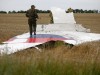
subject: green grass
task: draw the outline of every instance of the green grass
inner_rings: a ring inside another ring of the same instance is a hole
[[[18,52],[13,54],[9,55],[0,56],[0,75],[100,75],[100,46],[99,48],[100,42],[96,42],[86,43],[70,48],[69,47],[62,44],[62,42],[56,42],[55,46],[52,50],[52,48],[46,50],[46,48],[40,52],[39,52],[35,49],[29,49],[21,51]],[[56,46],[59,45],[61,46]]]
[[[0,63],[0,75],[100,75],[100,65],[97,66],[95,62],[95,64],[90,62],[84,62],[86,63],[80,62],[75,62],[67,61],[64,62],[62,61],[52,59],[54,58],[48,57],[48,59],[44,59],[34,60],[35,61],[31,60],[33,58],[29,58],[27,61],[25,58],[13,59],[12,57],[8,58],[10,57],[4,57],[2,61]]]

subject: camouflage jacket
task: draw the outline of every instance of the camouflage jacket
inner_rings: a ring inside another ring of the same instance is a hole
[[[29,9],[26,13],[26,17],[30,18],[28,19],[36,20],[37,17],[38,19],[38,16],[36,10]]]

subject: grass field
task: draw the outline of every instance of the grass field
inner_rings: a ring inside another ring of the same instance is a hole
[[[33,48],[17,52],[13,54],[9,55],[0,56],[0,75],[100,75],[100,41],[93,41],[95,42],[90,42],[81,44],[77,46],[75,46],[71,48],[67,45],[67,46],[61,43],[63,42],[59,42],[55,43],[58,44],[52,48],[44,48],[43,47],[42,52],[40,52]],[[0,42],[6,41],[7,40],[12,37],[29,31],[27,23],[27,19],[25,16],[25,14],[0,14]],[[77,23],[82,24],[87,28],[91,28],[91,32],[100,33],[100,14],[75,14],[75,19]],[[38,21],[38,24],[46,24],[50,23],[50,19],[49,14],[39,14],[40,18]]]
[[[91,29],[91,32],[96,33],[100,33],[100,14],[94,14],[90,13],[92,14],[88,13],[89,14],[83,13],[85,14],[75,14],[75,19],[78,24],[83,24],[84,27]]]

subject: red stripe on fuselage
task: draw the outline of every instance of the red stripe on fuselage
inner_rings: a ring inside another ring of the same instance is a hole
[[[29,38],[27,41],[27,43],[42,43],[50,41],[57,41],[60,40],[58,41],[68,40],[64,38]]]

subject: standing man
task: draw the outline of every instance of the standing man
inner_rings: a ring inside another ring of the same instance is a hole
[[[33,31],[35,36],[36,34],[36,30],[37,24],[36,23],[38,16],[34,5],[31,5],[31,9],[29,9],[26,13],[26,17],[28,17],[28,21],[30,32],[30,39],[32,37],[32,33]]]

